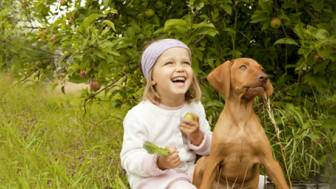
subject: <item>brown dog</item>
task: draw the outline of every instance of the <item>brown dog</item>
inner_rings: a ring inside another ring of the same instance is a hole
[[[262,67],[255,60],[248,58],[239,58],[234,60],[226,62],[216,68],[209,74],[207,78],[211,86],[224,95],[226,99],[224,110],[221,113],[214,129],[213,134],[210,155],[202,158],[196,164],[193,181],[196,186],[201,189],[210,189],[214,188],[229,189],[257,189],[259,177],[259,165],[261,164],[265,167],[268,174],[278,189],[288,189],[288,187],[282,171],[277,161],[273,158],[271,146],[258,117],[253,110],[253,101],[254,97],[259,96],[264,97],[265,95],[269,96],[273,93],[273,88]]]

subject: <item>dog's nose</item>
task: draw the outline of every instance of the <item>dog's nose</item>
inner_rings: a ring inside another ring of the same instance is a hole
[[[261,74],[260,76],[259,74],[258,80],[263,83],[267,81],[268,77],[266,74]]]

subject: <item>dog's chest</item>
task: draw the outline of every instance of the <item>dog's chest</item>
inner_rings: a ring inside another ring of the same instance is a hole
[[[257,156],[258,147],[262,142],[262,137],[256,131],[255,125],[249,125],[245,123],[241,123],[241,125],[230,125],[226,126],[214,131],[214,136],[216,140],[219,145],[224,156],[230,158],[235,157],[239,157],[240,159],[244,157],[249,157]],[[222,136],[215,136],[219,134]]]

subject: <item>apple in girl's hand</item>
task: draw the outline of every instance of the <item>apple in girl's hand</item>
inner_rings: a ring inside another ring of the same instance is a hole
[[[183,118],[189,121],[191,121],[196,120],[198,116],[196,114],[189,112],[187,112],[184,116]]]

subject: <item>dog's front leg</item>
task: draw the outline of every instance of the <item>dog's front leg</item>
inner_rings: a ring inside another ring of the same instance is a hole
[[[212,186],[215,180],[216,172],[217,168],[219,164],[222,160],[219,156],[214,156],[210,155],[207,159],[207,164],[205,169],[204,172],[202,179],[201,186],[200,185],[199,189],[211,189]]]
[[[283,173],[281,168],[279,164],[276,160],[272,159],[273,160],[266,160],[264,164],[267,172],[271,178],[274,183],[276,187],[276,188],[281,189],[287,189],[289,188],[287,184]]]
[[[267,145],[265,142],[264,148],[265,146],[264,150],[263,154],[265,154],[260,158],[262,164],[264,165],[267,172],[271,179],[274,183],[277,189],[289,189],[285,178],[282,170],[278,162],[273,158],[272,151],[270,144],[267,141]]]

